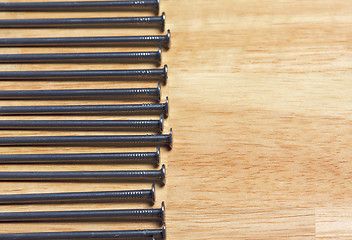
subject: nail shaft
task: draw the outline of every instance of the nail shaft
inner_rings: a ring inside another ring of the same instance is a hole
[[[167,77],[167,64],[161,69],[149,69],[127,70],[85,70],[63,71],[6,71],[0,72],[0,80],[43,80],[47,81],[56,80],[74,80],[78,81],[91,80],[105,80],[103,81],[111,80],[139,80],[143,81],[150,80],[156,80],[161,82],[166,83]]]
[[[0,11],[22,11],[47,12],[49,11],[54,12],[58,12],[62,11],[67,12],[90,11],[116,11],[123,10],[121,11],[130,10],[128,11],[134,10],[138,11],[141,10],[148,11],[152,11],[158,13],[159,9],[159,0],[135,0],[133,1],[83,1],[61,2],[6,2],[0,3]]]
[[[162,204],[162,207],[157,209],[134,209],[112,210],[95,210],[73,211],[61,211],[39,212],[4,212],[0,213],[0,222],[49,222],[68,221],[83,222],[95,220],[112,221],[128,220],[139,221],[164,221],[164,204]]]
[[[61,53],[39,54],[0,54],[0,63],[152,63],[160,66],[161,60],[161,48],[157,51],[139,52],[111,52],[89,53]]]
[[[154,135],[109,135],[87,136],[42,136],[20,137],[0,137],[0,146],[69,146],[67,147],[76,146],[94,146],[99,147],[103,146],[120,147],[130,147],[143,146],[150,147],[163,146],[172,147],[172,130],[170,134]]]
[[[169,48],[170,40],[170,30],[167,31],[169,32],[165,35],[136,36],[125,36],[103,37],[75,37],[53,38],[0,38],[0,47],[91,47],[89,46],[107,47],[144,46],[161,46],[167,49]]]
[[[161,117],[160,120],[4,120],[0,121],[0,130],[58,130],[63,131],[67,130],[86,131],[119,131],[123,130],[130,131],[152,131],[161,132],[163,128],[163,120]]]
[[[108,18],[70,18],[48,19],[10,19],[0,20],[0,28],[134,28],[138,27],[149,28],[158,28],[162,31],[164,31],[165,23],[165,12],[161,16],[143,17],[130,17]]]
[[[0,181],[59,181],[57,182],[66,181],[127,181],[140,181],[144,182],[148,181],[165,183],[165,167],[163,164],[161,170],[153,170],[131,171],[95,171],[57,172],[0,172]]]
[[[117,100],[121,99],[142,100],[142,99],[156,101],[160,101],[160,83],[157,88],[144,88],[122,89],[83,89],[61,90],[30,90],[4,91],[0,91],[0,100],[88,100]]]
[[[127,239],[150,240],[160,239],[161,240],[165,240],[166,238],[165,225],[163,229],[156,229],[136,230],[114,231],[96,231],[74,232],[54,232],[32,233],[20,233],[0,234],[0,240],[70,240],[74,239],[78,240],[87,239],[100,239],[98,240],[122,239],[126,240]]]
[[[133,201],[138,201],[155,202],[155,185],[153,184],[152,188],[148,190],[140,190],[118,191],[111,191],[89,192],[78,192],[56,193],[27,194],[0,195],[0,204],[34,204],[57,203],[62,203],[85,202],[104,202]],[[0,222],[1,220],[1,213],[0,215]]]
[[[0,115],[61,115],[153,115],[157,114],[158,115],[163,114],[166,118],[168,115],[168,99],[165,103],[145,104],[116,105],[73,105],[51,106],[18,106],[0,107]]]
[[[131,163],[135,164],[142,163],[150,163],[158,166],[160,162],[160,147],[157,148],[156,152],[137,152],[115,153],[87,153],[65,154],[27,154],[5,155],[0,155],[0,164],[9,164],[28,163],[32,164],[37,163],[41,164],[44,163],[116,163]]]

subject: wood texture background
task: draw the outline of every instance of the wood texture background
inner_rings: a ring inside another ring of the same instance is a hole
[[[176,0],[161,0],[161,9],[167,13],[167,27],[172,31],[172,47],[163,56],[163,63],[168,63],[170,71],[168,85],[162,89],[163,98],[170,96],[171,111],[165,127],[167,133],[170,126],[174,128],[174,149],[169,152],[163,148],[162,160],[167,166],[167,186],[157,189],[157,208],[164,199],[167,207],[168,239],[210,239],[352,239],[352,186],[351,174],[352,114],[352,73],[352,0],[312,0],[308,1],[274,0],[251,1],[247,0]],[[0,184],[0,194],[94,190],[116,190],[142,188],[149,188],[151,184],[81,183],[5,183]],[[127,229],[154,227],[159,225],[148,223],[105,223],[0,224],[0,233],[17,232]],[[2,30],[0,37],[88,36],[159,34],[158,30],[112,29],[82,30],[78,29],[38,30]],[[19,89],[113,88],[118,87],[157,86],[151,82],[142,83],[102,82],[0,82],[0,88],[8,90]],[[142,165],[1,165],[2,171],[63,170],[152,169],[152,166]],[[0,65],[1,70],[86,69],[154,68],[152,65],[86,64]],[[0,206],[0,211],[19,211],[150,207],[146,204],[76,204],[72,205],[44,205]],[[130,149],[92,148],[0,148],[0,153],[99,152],[130,151]],[[5,48],[0,53],[79,52],[121,50],[113,48],[82,48],[78,49],[36,48]],[[68,17],[67,13],[42,14],[32,13],[0,13],[1,18]],[[2,136],[92,134],[96,133],[1,131]],[[112,13],[69,13],[73,17],[119,16],[144,15],[151,13]],[[93,102],[32,102],[8,101],[0,105],[91,104]],[[20,119],[51,119],[42,117],[24,117]],[[115,119],[112,117],[102,117],[98,119]],[[2,119],[16,119],[8,117]]]

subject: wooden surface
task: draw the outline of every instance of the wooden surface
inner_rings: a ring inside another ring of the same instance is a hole
[[[171,126],[174,130],[174,149],[169,152],[163,148],[161,161],[167,165],[167,186],[157,189],[157,208],[164,199],[167,207],[168,239],[210,239],[352,239],[352,189],[351,173],[352,73],[352,0],[273,1],[225,0],[162,0],[161,8],[167,15],[167,27],[172,31],[172,45],[170,50],[163,55],[163,62],[169,65],[170,72],[168,85],[162,89],[163,99],[169,95],[171,105],[169,118],[166,122],[166,133]],[[20,193],[149,188],[151,184],[77,183],[63,183],[1,183],[0,193]],[[108,223],[1,224],[0,233],[17,232],[128,229],[154,227],[159,225],[147,223]],[[1,37],[84,36],[158,34],[157,30],[116,29],[80,30],[28,30],[1,30]],[[103,82],[0,82],[0,89],[40,89],[95,88],[137,86],[155,86],[155,83]],[[2,171],[64,170],[153,169],[146,165],[41,165],[3,166]],[[128,208],[133,207],[150,207],[146,204],[76,204],[72,205],[46,205],[0,206],[0,211],[7,211]],[[46,65],[2,65],[0,70],[83,69],[114,69],[155,67],[151,65],[92,65],[80,64]],[[1,153],[94,152],[127,151],[131,149],[91,148],[0,148]],[[29,48],[0,50],[7,53],[115,51],[114,48],[61,49],[51,48],[39,49]],[[67,13],[44,14],[26,13],[1,13],[0,18],[66,17]],[[70,16],[120,16],[137,15],[129,13],[70,13]],[[6,131],[0,134],[4,136],[33,135],[47,135],[55,133],[43,132]],[[1,105],[45,105],[49,102],[14,102],[2,102]],[[83,134],[54,132],[61,135]],[[64,101],[56,104],[68,104],[73,102]]]

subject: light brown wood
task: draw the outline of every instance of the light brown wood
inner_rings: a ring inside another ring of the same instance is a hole
[[[163,88],[163,97],[170,96],[171,112],[165,128],[174,127],[174,149],[169,152],[162,150],[162,161],[167,164],[167,186],[157,189],[157,208],[162,200],[166,200],[168,239],[351,239],[352,193],[351,187],[352,103],[352,64],[352,4],[350,0],[304,1],[192,0],[161,0],[161,9],[167,14],[167,26],[172,32],[172,48],[163,55],[163,63],[169,64],[170,72],[168,85]],[[63,191],[147,188],[150,184],[74,183],[61,184],[44,183],[1,183],[0,193],[58,192]],[[34,224],[1,224],[0,233],[17,232],[125,229],[135,228],[158,227],[154,224],[119,223],[47,224]],[[0,37],[79,36],[158,34],[157,30],[116,29],[80,30],[26,30],[1,30]],[[124,87],[129,86],[156,86],[153,83],[89,82],[0,82],[0,89],[44,89]],[[2,171],[59,170],[151,169],[151,166],[111,165],[39,165],[1,165]],[[37,65],[0,65],[1,70],[82,69],[106,69],[155,67],[151,65],[79,64]],[[142,204],[78,204],[72,205],[60,205],[0,206],[0,211],[25,211],[63,209],[101,209],[140,207],[149,207]],[[0,148],[0,153],[57,152],[113,152],[121,149],[98,148]],[[115,51],[115,48],[85,48],[81,49],[31,48],[0,49],[4,53]],[[67,17],[68,13],[0,13],[0,18]],[[69,16],[127,16],[139,13],[70,13]],[[67,134],[63,133],[6,131],[1,136]],[[0,105],[16,105],[49,104],[30,102],[8,101]]]

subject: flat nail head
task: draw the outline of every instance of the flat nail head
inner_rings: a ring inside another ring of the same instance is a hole
[[[155,203],[155,198],[156,200],[155,193],[155,185],[153,182],[151,190],[151,195],[152,203]]]
[[[157,60],[157,66],[160,66],[162,61],[162,49],[159,45],[158,51]]]
[[[156,167],[159,166],[160,162],[160,147],[159,145],[156,149],[156,158],[155,165]]]
[[[160,115],[159,124],[159,128],[161,134],[163,131],[163,126],[164,122],[163,118],[163,114]]]
[[[167,96],[166,98],[165,105],[164,114],[165,118],[167,118],[169,114],[169,100]]]
[[[172,128],[170,128],[169,141],[169,149],[171,150],[173,146],[173,132]]]
[[[162,230],[161,239],[164,240],[166,239],[166,226],[165,222],[164,222]]]
[[[169,49],[171,44],[171,32],[169,29],[167,32],[165,45],[164,46],[165,49]]]
[[[167,84],[168,76],[168,67],[165,63],[163,70],[163,78],[164,76],[163,80],[163,84],[166,85]]]
[[[165,30],[165,24],[166,16],[164,11],[162,14],[162,22],[161,29],[163,33]]]
[[[156,3],[155,14],[158,15],[160,10],[160,0],[157,0]]]
[[[163,185],[167,184],[166,183],[166,168],[164,164],[163,163],[161,170],[161,180]]]
[[[160,103],[161,95],[161,85],[159,81],[158,83],[157,90],[158,94],[157,92],[158,100]]]
[[[164,200],[161,205],[161,216],[160,217],[163,224],[165,221],[165,205]]]

